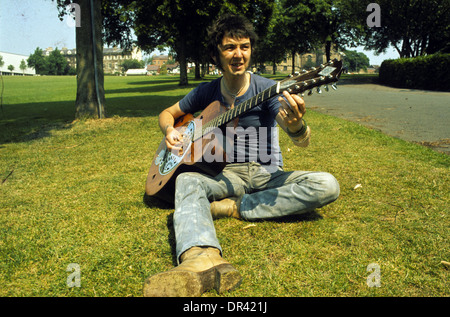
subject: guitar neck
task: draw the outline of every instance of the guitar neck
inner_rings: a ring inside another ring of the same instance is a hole
[[[202,126],[202,132],[200,137],[207,134],[216,128],[224,125],[232,121],[238,117],[242,115],[263,102],[268,100],[274,97],[279,94],[279,82],[251,98],[239,104],[227,111],[218,116],[214,119],[210,121]]]
[[[265,101],[276,96],[284,91],[288,91],[290,93],[301,93],[308,89],[312,92],[310,89],[331,83],[337,82],[340,76],[342,69],[342,62],[335,59],[317,68],[313,67],[310,71],[304,71],[300,74],[292,76],[277,83],[251,98],[237,105],[233,108],[223,113],[214,119],[204,124],[203,125],[201,130],[199,129],[195,131],[194,140],[202,137],[215,129],[228,123]],[[332,88],[336,89],[333,83]],[[326,86],[325,90],[328,90],[328,86]]]

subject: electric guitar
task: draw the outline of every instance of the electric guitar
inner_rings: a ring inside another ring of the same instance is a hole
[[[328,84],[335,90],[335,84],[339,79],[342,69],[342,62],[335,59],[316,68],[288,77],[249,99],[228,110],[221,102],[216,101],[207,106],[196,118],[191,114],[187,114],[179,118],[174,126],[183,135],[182,144],[182,152],[171,151],[167,149],[164,137],[156,152],[146,180],[145,192],[148,197],[153,197],[168,203],[173,204],[176,177],[181,173],[189,171],[195,171],[214,176],[221,172],[227,163],[225,158],[217,160],[206,159],[206,152],[210,156],[220,149],[223,145],[220,139],[212,136],[214,130],[235,124],[239,117],[261,103],[279,95],[286,91],[293,94],[302,94],[309,90],[308,96],[312,93],[312,89],[316,88],[318,93],[322,93],[320,87],[325,85],[324,90],[329,91]]]

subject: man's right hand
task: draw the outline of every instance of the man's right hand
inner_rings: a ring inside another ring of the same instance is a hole
[[[182,153],[183,149],[182,146],[183,136],[178,130],[171,126],[170,126],[166,128],[166,133],[165,142],[168,149],[175,153],[178,152],[178,155]]]

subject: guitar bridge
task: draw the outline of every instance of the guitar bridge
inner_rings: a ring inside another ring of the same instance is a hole
[[[188,124],[181,127],[180,132],[183,138],[181,143],[182,151],[177,154],[173,153],[173,151],[168,151],[167,147],[161,150],[156,159],[155,163],[159,168],[159,172],[162,176],[168,174],[177,167],[184,157],[188,151],[192,143],[193,137],[195,130],[195,125],[194,121],[190,121]]]

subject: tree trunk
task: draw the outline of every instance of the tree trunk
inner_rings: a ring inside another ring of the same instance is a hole
[[[195,79],[201,79],[201,66],[200,62],[196,61],[195,64]]]
[[[81,11],[81,26],[76,28],[77,69],[77,85],[76,112],[75,116],[77,119],[86,118],[105,118],[105,98],[104,83],[103,60],[102,24],[101,5],[101,1],[89,0],[77,0],[73,2],[79,4]],[[94,26],[94,33],[92,26]]]
[[[295,74],[295,61],[296,51],[294,50],[292,50],[292,74]]]
[[[328,40],[327,38],[326,45],[326,62],[329,62],[331,59],[331,40]]]
[[[180,65],[180,79],[179,84],[180,86],[184,86],[188,85],[187,68],[186,51],[186,47],[185,38],[184,40],[183,36],[178,44],[177,54]]]

